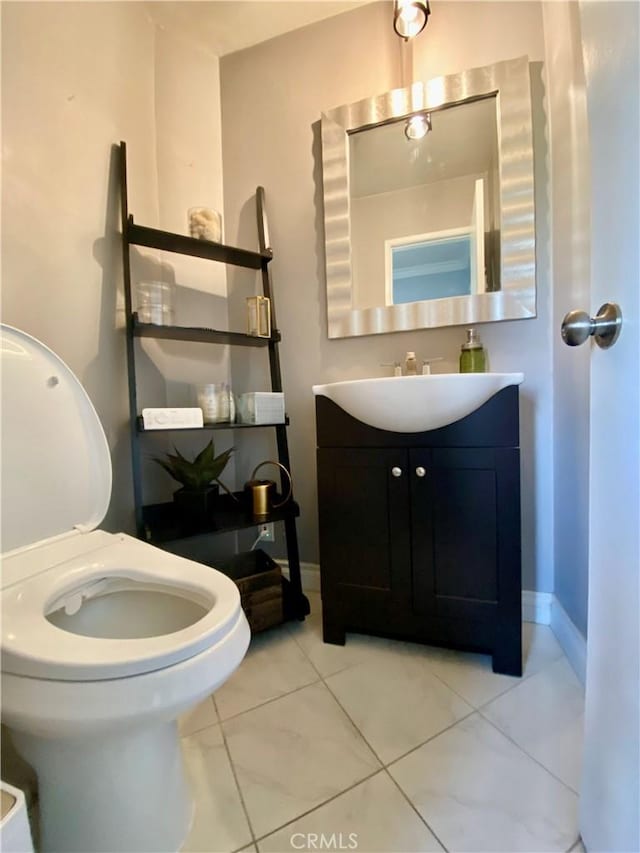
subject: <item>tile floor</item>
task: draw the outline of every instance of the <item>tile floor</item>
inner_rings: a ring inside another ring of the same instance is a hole
[[[224,686],[181,721],[185,757],[196,800],[195,820],[184,853],[251,851],[269,853],[313,849],[354,849],[362,853],[391,853],[446,850],[539,853],[582,850],[577,831],[577,809],[583,715],[583,691],[549,627],[525,623],[525,674],[521,680],[492,673],[490,658],[351,634],[344,648],[322,643],[319,596],[311,595],[312,616],[303,623],[288,624],[256,637],[241,667]]]

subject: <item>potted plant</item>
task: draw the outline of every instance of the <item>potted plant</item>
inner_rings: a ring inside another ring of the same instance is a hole
[[[227,488],[219,479],[230,458],[234,448],[231,448],[215,457],[214,443],[212,439],[208,444],[192,461],[186,458],[174,447],[175,454],[167,453],[164,458],[153,457],[153,461],[160,465],[170,476],[183,486],[173,494],[176,505],[186,522],[201,526],[211,522],[220,484],[228,492]]]

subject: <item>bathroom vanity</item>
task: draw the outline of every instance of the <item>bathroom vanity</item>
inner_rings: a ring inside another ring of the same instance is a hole
[[[494,671],[517,676],[522,674],[521,627],[520,485],[518,387],[516,383],[505,387],[469,414],[445,426],[421,432],[395,432],[366,425],[316,390],[318,489],[324,642],[344,644],[346,631],[392,636],[441,646],[491,653]]]

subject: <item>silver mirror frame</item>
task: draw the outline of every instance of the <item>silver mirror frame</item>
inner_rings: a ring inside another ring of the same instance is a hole
[[[328,324],[328,338],[340,338],[493,321],[536,317],[535,264],[535,215],[531,95],[528,57],[524,57],[437,78],[337,108],[321,115]],[[500,270],[501,290],[496,292],[361,309],[353,308],[350,218],[349,157],[349,133],[406,117],[413,113],[496,95],[499,157],[500,209]]]

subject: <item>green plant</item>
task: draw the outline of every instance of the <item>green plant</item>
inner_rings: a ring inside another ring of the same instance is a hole
[[[170,476],[183,485],[186,490],[195,491],[202,491],[214,481],[220,484],[227,491],[226,487],[219,479],[235,448],[231,448],[216,456],[212,439],[207,446],[191,461],[186,458],[174,447],[175,454],[166,453],[166,458],[153,457],[153,461],[160,465]]]

